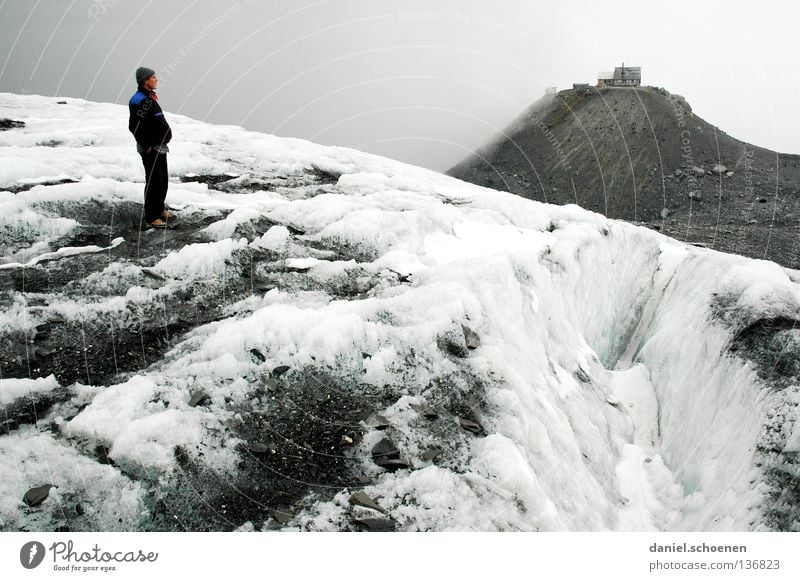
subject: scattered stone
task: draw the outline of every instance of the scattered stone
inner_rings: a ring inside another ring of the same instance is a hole
[[[711,171],[716,174],[719,175],[727,172],[729,170],[728,169],[725,165],[721,164],[716,164],[712,167]]]
[[[356,505],[375,510],[386,515],[386,510],[381,507],[378,503],[361,490],[351,495],[348,500],[349,504],[352,506]]]
[[[411,408],[426,419],[432,420],[438,418],[439,416],[438,412],[433,408],[425,404],[411,404]]]
[[[443,449],[436,447],[431,447],[426,450],[420,456],[423,461],[432,461],[438,457],[443,453]]]
[[[377,413],[373,413],[364,422],[365,426],[372,429],[381,430],[388,428],[390,425],[389,421],[383,416]]]
[[[253,454],[260,455],[264,455],[269,454],[275,452],[275,450],[266,445],[254,442],[246,444],[247,450]]]
[[[288,265],[284,268],[288,272],[305,273],[309,271],[310,271],[311,267],[310,265],[288,266]]]
[[[284,374],[289,371],[290,367],[291,366],[285,365],[281,365],[274,368],[271,373],[273,377],[278,377]]]
[[[18,121],[6,118],[0,118],[0,131],[8,130],[14,128],[20,128],[25,126],[25,123],[21,121]]]
[[[678,169],[676,169],[673,173],[674,176],[676,177],[680,177],[684,176],[684,172],[682,170]]]
[[[725,174],[727,178],[733,177],[731,176],[735,175],[733,171],[727,171]]]
[[[403,469],[411,469],[412,465],[406,460],[402,458],[396,459],[386,459],[376,460],[375,463],[380,467],[392,472]]]
[[[354,519],[353,523],[357,525],[362,532],[395,532],[397,523],[392,519],[387,518],[383,519],[375,518],[366,518],[362,519]]]
[[[63,100],[59,101],[57,101],[57,104],[67,104],[67,101]]]
[[[464,418],[459,418],[459,424],[463,429],[476,434],[482,434],[483,430],[482,426],[478,423],[474,421]]]
[[[286,227],[289,231],[291,234],[298,235],[304,235],[305,231],[297,227],[287,223]]]
[[[44,339],[50,336],[51,329],[51,325],[46,322],[35,327],[36,332],[34,336],[34,341]]]
[[[350,436],[345,434],[342,438],[343,442],[347,445],[351,445],[354,443],[354,439]]]
[[[383,438],[372,448],[371,455],[376,464],[380,465],[379,461],[387,459],[400,459],[400,452],[392,441],[387,438]]]
[[[196,407],[205,400],[209,396],[203,391],[201,390],[194,393],[191,397],[188,404],[191,407]]]
[[[286,524],[295,516],[288,508],[280,507],[272,510],[272,516],[277,522],[281,524]]]
[[[224,172],[223,174],[208,174],[200,175],[193,173],[187,173],[181,177],[181,181],[185,183],[194,182],[207,184],[210,186],[215,186],[229,181],[237,176],[228,172]]]
[[[43,485],[29,489],[25,494],[23,498],[23,502],[30,507],[34,507],[39,505],[49,496],[49,491],[54,485]]]
[[[387,438],[384,438],[375,445],[371,452],[372,458],[375,464],[382,468],[392,471],[409,468],[412,466],[408,462],[400,457],[400,453],[393,442]]]
[[[697,176],[701,176],[705,175],[705,171],[702,167],[694,166],[691,169],[692,173],[693,173]]]
[[[702,195],[700,191],[696,190],[689,192],[688,197],[691,199],[697,200],[701,200],[702,199]]]
[[[459,358],[465,358],[469,356],[469,351],[476,349],[480,344],[480,337],[473,331],[462,324],[460,329],[456,328],[451,328],[437,338],[437,346],[443,351]]]
[[[153,269],[149,267],[141,267],[141,272],[146,276],[156,280],[163,281],[167,278],[157,272]]]
[[[478,334],[474,331],[468,327],[462,325],[462,330],[464,334],[466,347],[470,350],[474,350],[480,346],[480,338]]]
[[[263,292],[265,293],[270,291],[278,287],[278,285],[273,283],[264,282],[256,284],[254,288],[259,292]]]
[[[250,352],[251,356],[256,360],[257,360],[262,363],[266,362],[266,357],[258,350],[254,348],[250,350]]]
[[[94,452],[97,462],[104,465],[114,465],[114,460],[108,456],[109,448],[102,444],[99,444],[95,447]]]
[[[660,213],[660,217],[663,219],[665,219],[672,213],[670,209],[668,208],[663,208]]]
[[[758,203],[766,203],[767,201],[768,200],[764,197],[760,197],[757,199]]]

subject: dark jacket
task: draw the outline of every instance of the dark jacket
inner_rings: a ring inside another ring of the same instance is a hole
[[[130,117],[129,122],[129,130],[133,135],[137,143],[137,150],[141,153],[150,146],[166,151],[166,145],[172,138],[171,129],[157,100],[148,92],[140,87],[138,91],[132,96],[129,102]]]

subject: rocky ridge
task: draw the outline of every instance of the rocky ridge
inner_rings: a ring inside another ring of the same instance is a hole
[[[611,217],[643,224],[680,240],[746,256],[769,259],[794,268],[800,267],[800,156],[779,153],[738,140],[696,115],[685,98],[656,87],[622,88],[594,87],[565,90],[534,103],[493,141],[447,171],[450,176],[540,201],[559,204],[573,203]]]

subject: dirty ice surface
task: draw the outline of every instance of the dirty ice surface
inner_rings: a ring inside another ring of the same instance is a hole
[[[0,117],[25,122],[0,133],[0,275],[2,285],[0,411],[0,530],[150,530],[171,528],[338,530],[388,527],[394,530],[787,530],[797,526],[797,455],[800,448],[796,375],[774,372],[782,357],[796,358],[794,324],[800,316],[799,274],[771,264],[684,245],[656,233],[570,206],[551,206],[468,184],[437,173],[361,152],[211,125],[170,113],[166,94],[161,98],[175,135],[169,157],[169,205],[180,215],[173,231],[115,230],[120,215],[135,222],[142,205],[142,167],[127,129],[126,106],[0,93]],[[136,337],[98,363],[84,330]],[[57,362],[59,328],[68,328],[87,356]],[[145,350],[144,325],[161,317],[174,333],[161,345]],[[170,306],[203,304],[214,316],[170,320]],[[398,459],[387,468],[373,457],[373,448],[386,438],[396,447]],[[53,484],[46,500],[34,507],[22,502],[27,490]],[[353,501],[360,490],[381,509]]]

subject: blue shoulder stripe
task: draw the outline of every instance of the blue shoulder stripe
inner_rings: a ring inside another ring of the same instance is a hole
[[[129,104],[132,105],[139,105],[143,101],[149,97],[141,91],[137,91],[131,98]]]
[[[157,112],[159,113],[155,113],[154,116],[162,116],[165,114],[162,112]]]

